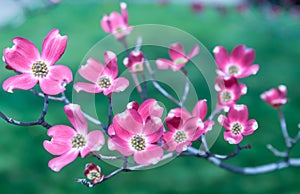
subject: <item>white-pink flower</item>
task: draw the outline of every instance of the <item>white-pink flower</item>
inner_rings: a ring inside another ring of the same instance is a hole
[[[124,58],[123,62],[126,67],[128,68],[131,73],[138,73],[143,72],[144,68],[144,55],[142,51],[138,50],[133,50],[132,52],[131,50],[129,57]]]
[[[122,113],[118,114],[113,118],[113,122],[109,129],[109,133],[111,136],[108,141],[108,148],[111,150],[116,150],[125,156],[129,156],[133,155],[134,161],[139,164],[148,165],[155,164],[160,161],[163,155],[163,151],[161,147],[157,143],[162,136],[163,130],[163,124],[160,118],[163,112],[163,108],[159,106],[156,100],[152,99],[148,99],[142,103],[140,107],[135,106],[136,103],[129,103],[128,108]]]
[[[103,133],[99,130],[95,130],[88,133],[88,126],[86,120],[83,115],[81,111],[80,106],[75,104],[70,104],[65,106],[64,110],[70,122],[75,129],[68,126],[62,125],[57,125],[49,128],[47,132],[48,136],[52,137],[50,141],[45,140],[43,144],[45,149],[50,153],[58,157],[55,158],[49,161],[48,166],[53,170],[57,172],[61,170],[65,166],[75,160],[79,154],[82,158],[86,156],[91,152],[100,150],[105,143],[105,139]]]
[[[275,108],[279,108],[283,105],[287,103],[288,99],[286,97],[287,91],[287,87],[284,85],[279,85],[278,88],[273,88],[261,94],[261,99],[267,102],[267,103]]]
[[[251,134],[258,128],[258,124],[255,119],[248,120],[248,109],[246,105],[238,105],[236,104],[230,108],[228,113],[228,117],[221,115],[218,117],[218,121],[225,129],[224,135],[224,139],[230,143],[231,144],[237,144],[241,142],[243,138],[243,136],[246,136]]]
[[[169,53],[169,54],[172,60],[171,60],[160,58],[156,60],[157,67],[160,69],[167,69],[169,68],[173,70],[173,71],[177,71],[184,67],[189,61],[190,60],[199,53],[199,46],[197,45],[195,45],[192,49],[189,54],[186,54],[183,47],[180,43],[175,43],[171,45],[170,44]]]
[[[230,56],[227,51],[224,47],[220,46],[216,46],[213,51],[215,55],[215,57],[216,63],[219,68],[217,71],[218,75],[225,77],[229,77],[232,76],[236,78],[242,78],[250,76],[248,75],[253,75],[257,73],[259,69],[259,65],[253,65],[253,63],[255,56],[255,52],[253,49],[247,48],[243,45],[237,45],[239,46],[235,47]]]
[[[218,93],[218,103],[217,105],[219,109],[224,109],[227,111],[229,107],[233,105],[239,100],[241,95],[243,95],[247,93],[247,88],[245,84],[239,84],[238,81],[235,77],[225,77],[219,76],[216,78],[215,89]]]
[[[42,47],[42,54],[40,55],[39,51],[33,43],[28,40],[24,38],[18,37],[13,38],[14,47],[4,49],[4,60],[7,65],[7,68],[17,71],[19,74],[11,77],[4,81],[2,88],[6,91],[11,92],[15,89],[28,90],[34,87],[38,83],[45,94],[51,95],[55,95],[60,93],[65,90],[65,84],[72,82],[72,74],[71,70],[67,67],[62,65],[54,65],[61,57],[65,50],[67,42],[67,36],[61,36],[58,29],[53,29],[49,33],[44,40]]]
[[[114,92],[120,92],[125,90],[129,86],[129,81],[125,78],[121,77],[117,78],[118,72],[117,56],[111,51],[106,51],[104,54],[104,60],[105,66],[98,61],[92,58],[89,58],[86,65],[82,66],[78,71],[81,76],[92,83],[78,82],[74,84],[74,88],[77,92],[84,91],[90,93],[98,93],[103,92],[104,95],[108,95]]]
[[[106,32],[114,35],[116,39],[120,40],[127,36],[129,34],[130,34],[133,29],[133,27],[132,26],[128,26],[128,19],[127,4],[123,2],[121,3],[120,4],[121,10],[121,14],[117,13],[118,12],[113,12],[108,16],[105,14],[101,20],[100,22],[102,29]]]

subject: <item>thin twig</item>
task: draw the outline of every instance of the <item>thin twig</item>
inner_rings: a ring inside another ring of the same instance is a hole
[[[183,72],[184,76],[185,83],[184,92],[181,99],[181,107],[183,107],[188,95],[190,87],[189,84],[188,76],[187,75],[187,71],[183,68],[180,70]]]
[[[291,146],[292,146],[290,137],[288,133],[285,119],[284,115],[281,109],[278,109],[280,123],[283,136],[285,140],[286,146],[287,148],[291,148]]]

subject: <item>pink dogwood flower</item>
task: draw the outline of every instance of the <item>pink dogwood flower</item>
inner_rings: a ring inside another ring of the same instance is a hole
[[[223,109],[228,112],[228,108],[233,105],[239,100],[241,95],[243,95],[247,93],[247,88],[245,84],[239,84],[237,79],[234,77],[225,77],[219,76],[216,78],[215,89],[218,93],[218,103],[217,105],[219,109]]]
[[[104,95],[108,95],[114,92],[121,92],[125,90],[129,85],[129,81],[125,78],[121,77],[117,78],[118,72],[117,58],[114,53],[110,51],[106,51],[104,54],[104,58],[105,66],[98,61],[92,58],[89,58],[86,65],[82,66],[78,71],[81,76],[92,83],[78,82],[74,84],[74,89],[78,92],[82,91],[90,93],[98,93],[103,92]]]
[[[124,65],[128,68],[131,73],[138,73],[143,72],[144,68],[144,55],[142,51],[138,50],[133,50],[132,52],[131,50],[129,57],[126,57],[123,61]]]
[[[268,104],[275,108],[279,108],[283,105],[287,103],[288,99],[286,97],[287,91],[287,87],[285,85],[281,85],[277,88],[273,88],[265,92],[260,96],[262,100],[266,101]]]
[[[102,174],[101,169],[99,166],[92,163],[87,163],[85,167],[84,174],[87,178],[88,179],[90,180],[93,185],[94,185],[100,182],[104,179],[104,174]]]
[[[180,43],[175,43],[171,45],[169,49],[169,54],[172,60],[171,60],[160,58],[156,60],[157,67],[160,69],[167,69],[169,68],[173,70],[173,71],[177,71],[184,67],[188,62],[188,61],[199,53],[199,46],[197,45],[195,45],[192,49],[189,54],[186,55],[186,54],[183,47]]]
[[[54,65],[61,57],[65,50],[67,42],[67,36],[61,36],[58,29],[52,29],[48,34],[44,40],[42,47],[42,52],[41,56],[36,46],[28,40],[24,38],[18,37],[13,38],[14,47],[4,49],[4,60],[7,65],[7,68],[14,70],[20,74],[11,77],[4,81],[2,86],[4,90],[12,93],[14,89],[28,90],[34,87],[38,82],[41,89],[45,94],[52,95],[57,95],[65,90],[65,84],[72,82],[72,74],[71,70],[67,67],[62,65]]]
[[[133,29],[133,27],[132,26],[128,26],[128,19],[127,4],[123,2],[121,3],[120,4],[121,10],[121,14],[117,13],[118,12],[113,12],[108,16],[105,14],[101,20],[100,22],[102,29],[106,32],[114,35],[117,40],[123,39],[124,38],[129,34],[130,34]]]
[[[215,57],[216,63],[219,68],[220,69],[216,70],[217,74],[224,77],[226,76],[228,77],[232,76],[236,78],[243,78],[253,74],[253,75],[257,73],[259,69],[259,65],[255,64],[254,66],[253,63],[255,56],[255,52],[253,49],[249,49],[247,48],[243,45],[238,45],[237,48],[236,46],[229,57],[227,50],[224,47],[220,46],[215,47],[213,51],[215,55]]]
[[[108,148],[111,150],[115,150],[119,152],[125,156],[129,156],[133,155],[134,161],[139,164],[144,165],[148,165],[155,164],[160,161],[163,155],[163,150],[157,143],[162,136],[163,132],[163,124],[160,118],[163,112],[163,108],[159,106],[156,100],[152,99],[148,99],[142,103],[140,107],[134,106],[130,103],[127,109],[122,113],[116,115],[113,119],[112,125],[110,126],[109,133],[111,136],[108,140]]]
[[[82,113],[79,105],[74,104],[70,104],[65,106],[64,110],[70,122],[75,129],[68,126],[62,125],[57,125],[49,128],[47,132],[48,136],[52,137],[50,141],[45,140],[43,144],[44,148],[50,153],[58,157],[54,158],[49,161],[48,165],[52,170],[57,172],[61,170],[65,166],[75,160],[79,154],[82,158],[87,156],[91,152],[100,150],[105,143],[105,139],[103,134],[100,130],[95,130],[88,133],[88,126],[86,121]]]
[[[237,144],[241,142],[243,138],[243,136],[246,136],[251,134],[258,128],[258,124],[255,119],[248,120],[248,109],[246,105],[239,105],[235,104],[235,105],[231,107],[228,113],[228,117],[221,115],[218,117],[218,121],[225,129],[224,135],[224,139],[230,143],[231,144]]]

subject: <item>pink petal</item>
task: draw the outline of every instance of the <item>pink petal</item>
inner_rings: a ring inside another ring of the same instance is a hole
[[[175,150],[177,145],[177,144],[174,140],[173,136],[176,131],[172,132],[168,131],[169,132],[164,132],[163,137],[165,144],[164,142],[163,147],[166,151],[170,152]]]
[[[48,129],[47,134],[49,136],[54,138],[55,140],[65,142],[63,141],[67,141],[71,139],[75,136],[76,133],[74,129],[68,126],[64,125],[57,125]]]
[[[244,137],[240,134],[236,135],[234,134],[230,131],[225,131],[224,134],[224,138],[227,142],[228,140],[228,143],[233,144],[237,144],[241,142],[243,138]]]
[[[122,15],[116,12],[112,12],[109,16],[109,22],[111,29],[112,32],[116,31],[116,29],[127,25],[124,23],[123,16],[120,16]]]
[[[160,58],[156,60],[156,62],[158,69],[167,69],[173,65],[173,62],[169,60],[161,58]]]
[[[187,147],[191,145],[191,141],[187,141],[177,144],[176,148],[176,152],[180,153],[186,150],[187,148]]]
[[[241,83],[240,85],[239,83],[240,91],[241,95],[245,95],[247,92],[247,86],[246,85]]]
[[[135,152],[134,155],[134,161],[139,164],[144,165],[149,165],[158,163],[161,159],[163,155],[163,151],[161,147],[154,145],[151,145],[147,146],[146,150],[140,151]]]
[[[13,39],[14,46],[12,48],[8,48],[4,49],[4,54],[3,52],[4,59],[7,65],[11,68],[19,72],[25,73],[26,72],[31,72],[31,65],[36,62],[40,59],[40,55],[39,52],[33,43],[28,40],[24,38],[18,37],[17,37]]]
[[[50,153],[54,155],[61,155],[67,152],[72,148],[71,141],[72,140],[68,139],[70,141],[57,141],[54,139],[53,139],[50,141],[45,140],[43,143],[44,148]]]
[[[11,77],[4,81],[2,86],[5,91],[12,93],[14,89],[28,90],[32,88],[37,84],[38,80],[30,74],[28,73],[23,73],[25,74],[16,75]]]
[[[171,131],[174,131],[180,128],[181,128],[182,124],[183,126],[184,120],[182,118],[174,116],[175,117],[167,118],[165,122],[166,124],[167,129]]]
[[[93,58],[89,58],[86,65],[80,67],[80,69],[78,71],[81,76],[87,80],[91,82],[96,83],[99,77],[102,73],[104,69],[104,66],[100,62]]]
[[[239,74],[238,78],[242,78],[246,77],[250,75],[254,75],[257,74],[257,73],[259,69],[259,65],[252,65],[248,68],[243,70],[245,71],[240,75]]]
[[[253,62],[255,58],[255,51],[252,49],[248,49],[245,53],[241,61],[241,65],[244,67],[248,67],[253,64]]]
[[[200,121],[200,119],[196,117],[191,117],[193,118],[188,119],[184,124],[182,127],[182,130],[184,130],[188,136],[187,138],[190,139],[195,135],[196,131],[199,126],[204,127],[204,125],[202,121],[201,119]]]
[[[158,141],[162,136],[163,132],[163,124],[160,118],[156,117],[151,118],[149,117],[146,122],[142,133],[146,136],[149,143],[154,143]]]
[[[108,146],[109,150],[115,150],[119,152],[123,155],[125,156],[129,156],[133,154],[134,152],[135,151],[131,150],[128,143],[120,138],[116,136],[112,136],[112,137],[108,139]]]
[[[46,77],[41,79],[40,80],[40,85],[41,89],[45,94],[52,95],[56,95],[64,91],[65,91],[65,87],[63,83],[63,81],[59,80],[55,80],[53,79],[49,76]]]
[[[182,45],[179,43],[175,43],[171,45],[170,44],[169,50],[169,54],[172,60],[174,61],[181,58],[185,58],[185,52]]]
[[[138,109],[138,111],[141,116],[144,120],[148,118],[149,116],[156,117],[161,117],[164,110],[164,108],[160,106],[156,100],[154,99],[146,99],[148,100],[144,101]]]
[[[105,67],[103,73],[104,75],[108,75],[108,76],[113,78],[113,79],[117,77],[118,73],[118,69],[117,58],[116,54],[110,51],[106,51],[104,54],[104,61],[106,66]]]
[[[248,121],[244,130],[242,133],[244,136],[252,134],[258,127],[258,124],[256,120],[252,119]]]
[[[223,70],[225,69],[226,65],[228,62],[228,53],[226,49],[224,47],[220,46],[216,46],[213,51],[215,56],[216,63],[219,68]]]
[[[113,125],[110,125],[108,129],[108,135],[111,136],[116,135],[115,131],[113,127]]]
[[[112,92],[121,92],[125,90],[129,85],[129,81],[125,78],[121,77],[118,78],[113,81],[112,90],[111,88]]]
[[[198,45],[195,45],[190,52],[187,57],[189,59],[190,59],[197,55],[198,53],[199,55],[199,50],[200,52],[199,47]]]
[[[106,15],[104,15],[100,22],[100,24],[103,30],[108,33],[112,33],[112,31],[110,21],[108,16]]]
[[[72,150],[64,154],[49,161],[48,165],[53,171],[58,172],[65,166],[67,165],[76,159],[78,155],[78,151],[72,151]]]
[[[49,77],[53,80],[55,80],[61,82],[63,85],[63,81],[64,82],[68,84],[68,83],[72,82],[73,78],[72,77],[72,72],[68,67],[61,65],[57,65],[48,67],[49,69]]]
[[[190,118],[191,116],[191,114],[186,110],[182,108],[174,108],[173,110],[172,108],[168,114],[167,118],[178,117],[182,118],[184,121]]]
[[[115,115],[115,117],[113,119],[113,126],[118,137],[122,138],[122,139],[126,140],[130,139],[132,135],[138,134],[142,133],[143,125],[143,121],[138,112],[133,109],[128,109],[122,113]]]
[[[125,24],[128,24],[128,15],[127,8],[127,4],[123,2],[120,3],[121,11],[123,18]]]
[[[88,125],[85,118],[82,113],[80,106],[81,105],[75,104],[67,104],[69,105],[65,105],[64,110],[70,122],[74,127],[77,131],[78,132],[82,134],[82,135],[86,135],[88,131]]]
[[[229,120],[226,116],[222,115],[221,114],[218,118],[218,120],[219,124],[223,126],[224,128],[229,130],[230,129],[230,125]]]
[[[243,58],[246,53],[246,47],[243,45],[239,45],[235,47],[232,52],[230,58],[232,63],[239,63]]]
[[[203,120],[206,116],[208,107],[207,109],[207,100],[205,99],[203,100],[199,100],[196,104],[193,110],[193,116],[195,116],[201,118]]]
[[[246,123],[248,119],[248,109],[246,105],[238,105],[236,104],[232,107],[231,107],[228,113],[228,117],[230,121],[230,122],[239,121],[241,123]]]
[[[95,131],[91,131],[87,136],[87,145],[86,147],[82,149],[80,153],[82,158],[87,156],[90,152],[95,151],[99,151],[101,149],[105,142],[105,140],[104,136],[102,132],[98,130],[93,130]]]
[[[98,86],[99,85],[93,84],[82,82],[78,82],[76,83],[75,83],[73,87],[76,92],[85,91],[83,92],[94,93],[94,94],[97,93],[104,91]]]
[[[67,43],[67,36],[61,36],[59,31],[58,29],[54,29],[50,31],[44,40],[42,47],[42,58],[43,60],[48,62],[50,66],[57,62],[61,57],[65,51]]]

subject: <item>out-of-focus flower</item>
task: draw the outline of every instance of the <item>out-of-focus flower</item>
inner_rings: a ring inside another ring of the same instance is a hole
[[[142,51],[138,50],[133,50],[132,52],[131,50],[129,57],[126,57],[123,61],[124,65],[128,68],[131,73],[138,73],[143,72],[144,68],[144,55]]]
[[[243,136],[246,136],[251,134],[258,128],[258,124],[255,119],[248,120],[248,110],[247,106],[243,105],[239,105],[235,104],[237,105],[232,106],[229,111],[228,113],[228,117],[221,115],[218,117],[218,121],[225,129],[224,135],[224,139],[230,143],[231,144],[237,144],[241,142],[243,138]]]
[[[108,95],[114,92],[121,92],[125,90],[129,85],[129,81],[125,78],[121,77],[117,78],[118,72],[117,58],[114,53],[110,51],[106,51],[104,54],[104,60],[105,66],[98,61],[92,58],[89,58],[86,65],[81,67],[78,72],[84,78],[93,83],[78,82],[74,84],[74,88],[77,92],[84,91],[90,93],[98,93],[103,92],[104,95]]]
[[[175,43],[171,45],[169,49],[169,54],[172,60],[171,60],[160,58],[156,60],[157,67],[160,69],[167,69],[169,68],[173,70],[173,71],[177,71],[184,67],[188,61],[199,53],[199,46],[197,45],[195,45],[192,49],[189,54],[186,55],[186,54],[183,47],[180,43]]]
[[[67,36],[61,36],[58,29],[53,29],[49,33],[44,40],[42,47],[42,56],[36,47],[33,43],[28,40],[24,38],[18,37],[13,38],[14,47],[4,49],[4,60],[7,65],[8,69],[14,70],[20,74],[11,77],[4,81],[2,88],[6,91],[11,92],[15,89],[28,90],[34,87],[38,82],[41,89],[45,94],[51,95],[55,95],[60,93],[65,90],[65,84],[72,82],[72,74],[71,70],[67,67],[62,65],[54,65],[61,57],[65,50],[67,42]]]
[[[70,104],[65,106],[64,110],[70,122],[75,129],[68,126],[62,125],[57,125],[49,128],[47,132],[48,136],[52,137],[51,141],[45,140],[43,144],[45,149],[50,153],[59,157],[57,157],[49,161],[48,165],[52,170],[57,172],[61,170],[65,166],[73,161],[77,158],[79,154],[82,158],[87,156],[91,152],[100,150],[105,143],[105,139],[103,134],[100,130],[95,130],[88,133],[88,126],[86,121],[82,113],[79,105],[75,104]]]
[[[236,78],[232,77],[227,77],[223,78],[222,76],[218,76],[216,80],[215,86],[215,90],[218,92],[218,103],[217,105],[219,109],[223,109],[228,112],[228,108],[233,105],[239,100],[241,95],[243,95],[247,93],[247,88],[245,84],[239,84]]]
[[[202,12],[204,8],[202,4],[203,3],[197,2],[193,2],[191,5],[191,10],[194,12],[198,13]]]
[[[114,35],[116,39],[120,40],[121,39],[125,38],[128,34],[130,34],[133,29],[133,27],[132,26],[128,26],[128,19],[127,4],[123,2],[121,3],[120,4],[121,10],[121,14],[117,13],[118,12],[113,12],[108,16],[105,14],[101,20],[100,22],[102,29],[106,32]]]
[[[253,74],[253,75],[257,73],[259,69],[259,65],[253,65],[253,63],[255,56],[255,51],[252,49],[247,49],[244,45],[240,45],[236,47],[235,47],[230,56],[229,56],[227,51],[224,47],[220,46],[215,47],[213,51],[215,55],[216,64],[220,68],[216,71],[218,75],[225,77],[230,77],[232,76],[236,78],[243,78]]]
[[[102,174],[101,169],[100,167],[92,163],[87,163],[85,167],[84,174],[87,178],[88,179],[90,180],[93,185],[94,185],[102,181],[104,177],[104,174]]]
[[[125,156],[129,156],[133,155],[134,161],[139,164],[148,165],[155,164],[160,161],[163,155],[163,150],[157,143],[162,136],[163,132],[163,124],[160,118],[162,116],[163,108],[159,106],[156,100],[152,99],[148,99],[142,103],[140,107],[136,106],[136,103],[129,103],[128,108],[122,113],[115,115],[112,124],[109,128],[109,133],[111,136],[108,141],[108,148],[111,150],[116,150]]]
[[[261,99],[265,101],[270,105],[275,108],[279,108],[283,105],[287,103],[287,101],[288,101],[286,97],[287,91],[287,87],[285,85],[281,85],[277,87],[279,88],[273,88],[261,94]]]

